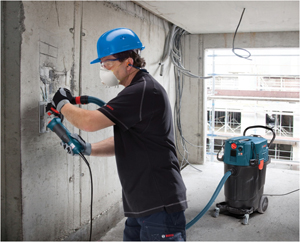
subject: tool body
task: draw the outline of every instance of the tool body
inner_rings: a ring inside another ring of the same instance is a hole
[[[91,195],[90,216],[90,234],[89,239],[91,242],[92,236],[92,223],[93,217],[92,213],[93,203],[93,181],[91,169],[89,164],[87,160],[83,154],[84,147],[80,144],[78,140],[72,137],[72,135],[66,127],[62,124],[63,116],[62,114],[58,113],[56,109],[51,108],[52,115],[54,112],[56,116],[60,116],[54,118],[48,123],[47,127],[52,131],[57,134],[57,136],[61,139],[63,146],[67,148],[69,153],[71,153],[74,155],[79,155],[85,162],[88,167],[90,175],[91,185]],[[89,96],[77,96],[79,97],[74,97],[74,98],[71,103],[74,104],[84,104],[93,103],[101,107],[106,104],[105,103],[105,102],[95,97]]]
[[[83,148],[82,146],[76,139],[72,138],[71,134],[68,130],[62,123],[60,118],[53,118],[49,123],[47,126],[49,128],[55,133],[56,133],[59,138],[73,150],[71,151],[75,154],[79,154],[82,152]]]

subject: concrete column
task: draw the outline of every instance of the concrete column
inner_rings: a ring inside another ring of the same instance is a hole
[[[299,110],[298,110],[294,113],[293,128],[293,137],[300,137],[300,125]],[[299,140],[293,147],[293,160],[299,162],[300,160],[300,145]]]
[[[21,178],[22,167],[21,164],[21,136],[20,113],[20,75],[22,34],[24,30],[24,14],[23,3],[16,1],[1,2],[1,13],[2,17],[1,36],[2,40],[1,53],[2,56],[1,61],[1,121],[1,240],[23,240],[22,227],[22,201]]]
[[[205,151],[206,127],[206,113],[203,112],[206,101],[203,97],[205,86],[205,80],[194,78],[189,78],[184,75],[184,86],[182,98],[181,120],[183,135],[188,142],[185,142],[188,153],[189,162],[196,164],[203,164]],[[186,35],[183,41],[184,58],[184,66],[193,73],[199,75],[203,74],[203,58],[202,37],[198,35]],[[178,141],[179,147],[183,155],[182,147],[180,147],[181,141]]]

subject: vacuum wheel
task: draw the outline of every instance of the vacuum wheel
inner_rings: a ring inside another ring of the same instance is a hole
[[[267,210],[268,204],[268,198],[266,196],[262,196],[260,200],[260,203],[258,208],[257,211],[262,214]]]
[[[243,225],[248,225],[249,223],[249,219],[250,215],[249,214],[245,214],[243,217],[242,222]]]
[[[215,208],[212,213],[212,217],[218,218],[216,217],[218,217],[220,212],[220,208],[216,207]]]

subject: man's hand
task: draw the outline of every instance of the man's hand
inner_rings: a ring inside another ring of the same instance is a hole
[[[75,100],[70,91],[71,90],[69,90],[65,88],[59,88],[59,89],[55,94],[52,101],[53,108],[54,108],[59,112],[60,112],[62,107],[67,103],[74,103],[74,99]]]
[[[91,144],[84,141],[80,135],[76,134],[71,134],[71,136],[74,140],[75,139],[82,145],[83,149],[81,152],[82,154],[90,156],[91,152]],[[61,144],[67,152],[68,153],[74,156],[74,155],[78,155],[79,154],[74,154],[71,147],[68,144],[61,142]]]
[[[46,111],[49,116],[52,115],[61,119],[61,122],[63,122],[64,118],[64,116],[60,113],[53,107],[52,103],[48,103],[46,107]]]

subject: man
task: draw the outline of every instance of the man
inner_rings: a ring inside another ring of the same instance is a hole
[[[118,95],[104,106],[94,111],[79,108],[71,104],[73,97],[67,89],[59,89],[55,95],[52,103],[53,107],[63,114],[66,119],[79,129],[89,132],[100,130],[110,126],[114,126],[114,136],[105,140],[92,144],[86,143],[77,136],[79,141],[84,145],[84,155],[101,156],[116,156],[117,167],[122,187],[124,213],[127,218],[123,235],[124,241],[149,240],[186,240],[184,211],[187,207],[186,194],[186,189],[181,176],[174,141],[174,133],[171,109],[167,95],[163,87],[143,68],[146,63],[139,53],[144,47],[135,33],[131,30],[124,28],[117,28],[104,33],[99,39],[97,43],[98,58],[90,63],[100,63],[101,67],[100,74],[101,81],[110,85],[120,84],[126,87]]]

